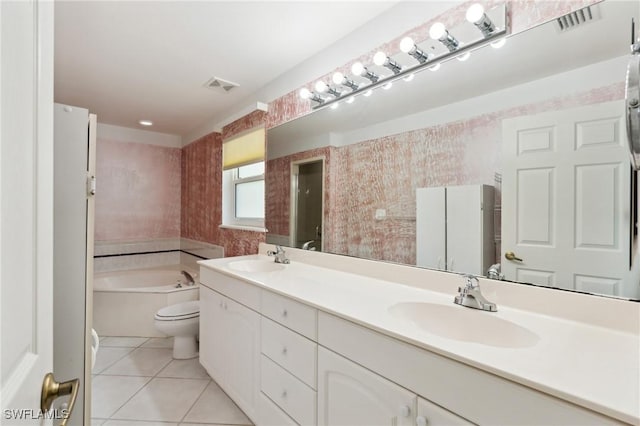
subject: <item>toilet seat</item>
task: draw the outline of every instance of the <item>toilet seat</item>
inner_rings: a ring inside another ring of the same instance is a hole
[[[189,301],[168,306],[160,309],[155,316],[155,320],[160,321],[174,321],[199,318],[199,301]]]

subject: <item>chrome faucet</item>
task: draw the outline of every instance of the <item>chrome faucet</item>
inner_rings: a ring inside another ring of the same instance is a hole
[[[459,294],[454,298],[454,303],[467,307],[492,312],[496,312],[497,310],[496,304],[487,301],[481,293],[478,278],[472,275],[463,275],[466,281],[464,287],[459,287],[458,290]]]
[[[279,245],[275,245],[276,251],[268,251],[267,254],[269,256],[274,256],[274,261],[275,263],[288,264],[291,262],[290,261],[286,256],[284,249]]]
[[[316,247],[311,245],[315,244],[315,240],[311,240],[306,242],[302,245],[302,249],[305,250],[315,251],[316,249]]]
[[[501,273],[501,265],[502,264],[498,263],[490,266],[487,272],[487,277],[491,279],[500,280],[504,280],[505,276],[505,275]]]
[[[188,272],[182,269],[181,274],[185,277],[186,281],[186,285],[189,286],[193,286],[195,283],[193,276]]]

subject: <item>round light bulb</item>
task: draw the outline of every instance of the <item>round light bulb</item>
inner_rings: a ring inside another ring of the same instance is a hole
[[[400,45],[400,50],[404,53],[408,53],[412,50],[414,49],[415,44],[412,38],[410,37],[406,37],[401,40]]]
[[[412,81],[415,77],[415,75],[416,74],[412,73],[402,79],[407,82],[408,82]]]
[[[350,96],[350,97],[346,99],[346,103],[350,104],[354,102],[355,100],[355,96]]]
[[[468,60],[471,54],[470,52],[466,52],[463,54],[458,56],[456,59],[462,62]]]
[[[362,63],[358,62],[357,62],[352,65],[351,70],[354,75],[360,76],[364,73],[364,69],[365,69]]]
[[[311,96],[312,95],[310,91],[306,88],[302,88],[299,93],[300,97],[303,99],[309,99]]]
[[[373,93],[372,89],[369,89],[363,93],[363,96],[368,97]]]
[[[482,5],[478,3],[474,3],[476,4],[471,5],[467,11],[466,14],[466,19],[471,23],[476,23],[482,19],[484,15],[484,9]]]
[[[432,39],[437,40],[438,40],[444,36],[447,32],[446,27],[441,23],[437,22],[432,25],[429,31],[429,34]]]
[[[432,71],[436,71],[440,69],[441,65],[441,63],[438,63],[433,66],[429,67],[429,70]]]
[[[503,38],[499,40],[491,43],[491,47],[498,49],[502,47],[506,44],[506,38]]]
[[[322,82],[321,80],[316,82],[315,87],[316,91],[323,93],[328,89],[328,85],[323,81]]]
[[[373,56],[373,60],[374,64],[379,66],[383,66],[387,60],[387,56],[384,52],[380,51]]]
[[[344,74],[340,72],[337,72],[333,74],[332,80],[334,83],[335,84],[339,85],[340,83],[341,85],[344,80]]]
[[[333,103],[330,107],[330,109],[334,110],[338,108],[339,107],[339,103],[337,102]]]

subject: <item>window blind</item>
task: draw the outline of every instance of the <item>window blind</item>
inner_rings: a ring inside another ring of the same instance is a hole
[[[259,161],[263,161],[265,156],[265,131],[264,127],[258,128],[228,140],[223,143],[223,169],[227,170],[254,163]]]

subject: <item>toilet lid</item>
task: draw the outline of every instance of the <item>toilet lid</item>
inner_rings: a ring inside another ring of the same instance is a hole
[[[199,316],[199,301],[189,301],[168,306],[160,309],[155,316],[155,319],[169,321],[174,320],[195,318]]]

